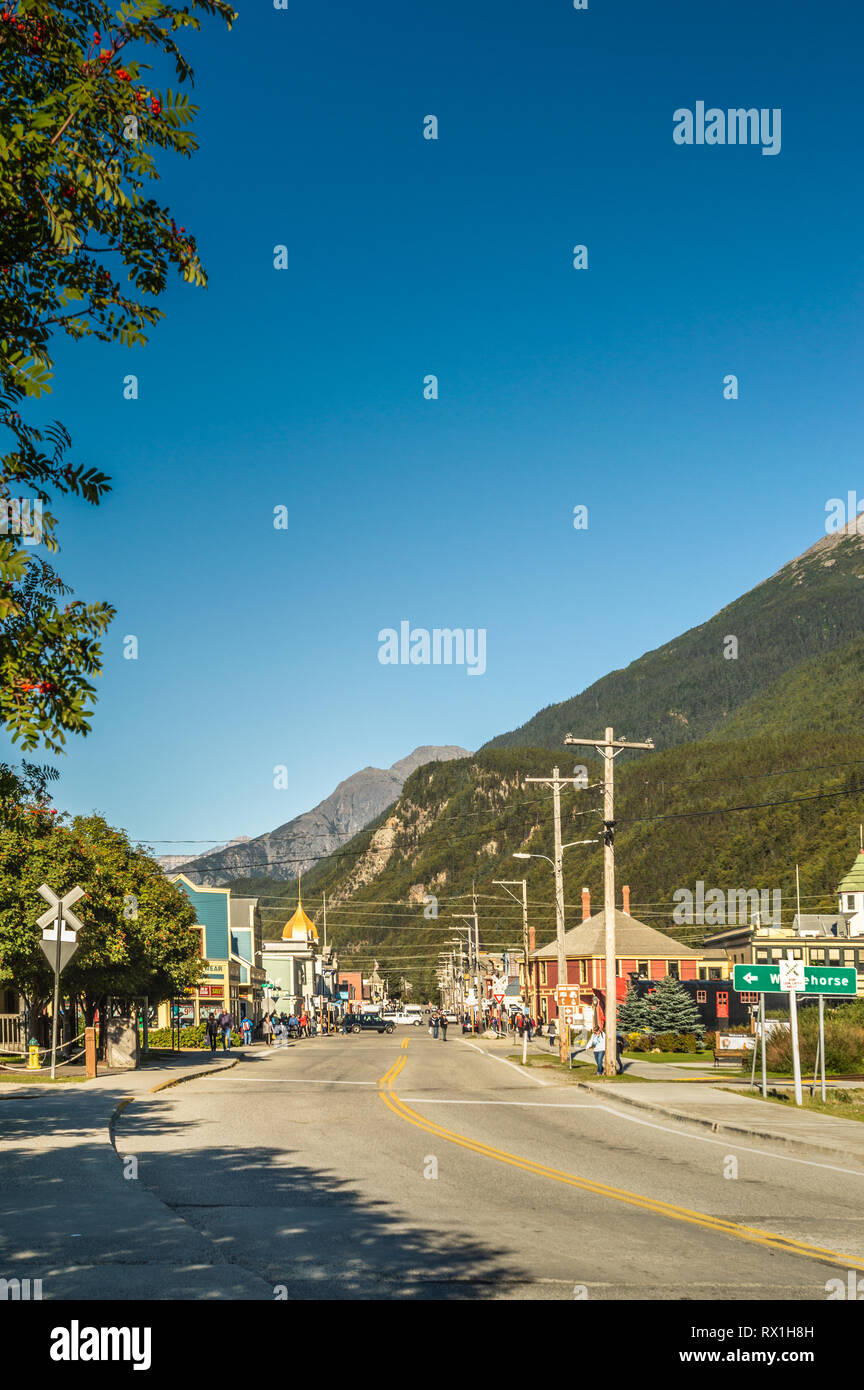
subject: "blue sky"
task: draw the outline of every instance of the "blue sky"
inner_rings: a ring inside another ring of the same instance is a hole
[[[310,806],[364,764],[387,766],[421,743],[479,744],[706,618],[820,537],[828,498],[864,488],[861,463],[860,7],[846,4],[600,0],[577,12],[565,1],[438,0],[432,5],[289,2],[288,11],[244,2],[231,34],[210,23],[185,43],[195,63],[201,151],[166,168],[161,193],[196,237],[211,279],[207,292],[173,285],[147,348],[59,345],[51,410],[71,428],[77,455],[114,476],[114,493],[96,512],[72,503],[61,508],[62,570],[82,597],[116,603],[92,735],[69,745],[55,801],[69,811],[97,810],[162,851],[268,830]],[[406,619],[416,626],[487,629],[487,673],[474,679],[459,667],[380,665],[377,633]],[[674,145],[672,112],[696,104],[782,109],[782,150]],[[588,271],[572,269],[573,245],[588,245]],[[139,400],[122,399],[126,373],[139,375]],[[725,374],[739,376],[740,399],[723,400]],[[423,377],[439,376],[439,400],[423,400]],[[588,531],[572,528],[575,505],[589,506]],[[439,140],[423,140],[425,115],[438,115]],[[139,659],[123,659],[125,635],[139,637]],[[288,531],[273,529],[273,507],[288,507]],[[275,245],[288,246],[288,270],[273,269]],[[287,767],[287,788],[273,788],[275,766]]]

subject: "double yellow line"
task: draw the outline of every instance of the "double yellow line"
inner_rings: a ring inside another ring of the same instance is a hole
[[[401,1119],[430,1134],[479,1155],[535,1175],[669,1219],[696,1226],[782,1252],[844,1268],[864,1271],[864,1259],[778,1235],[771,1232],[644,1196],[606,1184],[594,1182],[544,1165],[470,1138],[430,1121],[407,1105],[391,1088],[408,1059],[403,1055],[379,1080],[379,1095],[387,1107]]]

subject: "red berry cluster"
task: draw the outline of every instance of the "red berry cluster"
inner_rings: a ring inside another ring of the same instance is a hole
[[[56,684],[44,680],[37,683],[23,682],[18,682],[18,688],[25,692],[31,692],[35,690],[44,694],[51,693],[57,689]]]

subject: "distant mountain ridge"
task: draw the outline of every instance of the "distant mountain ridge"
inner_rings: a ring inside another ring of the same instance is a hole
[[[337,850],[399,798],[405,780],[424,763],[442,762],[470,756],[468,750],[455,746],[421,746],[386,769],[367,767],[340,782],[333,792],[316,806],[270,832],[211,851],[175,866],[174,871],[181,871],[194,882],[206,886],[218,886],[238,879],[263,878],[290,880],[309,869],[323,857]]]
[[[524,746],[562,748],[565,733],[591,736],[611,724],[626,738],[652,737],[657,748],[673,747],[699,739],[721,728],[729,716],[803,661],[832,652],[861,634],[864,616],[864,536],[857,527],[864,517],[849,522],[843,529],[824,536],[795,559],[703,623],[642,656],[623,669],[611,672],[574,697],[543,708],[519,728],[490,739],[481,750]],[[730,636],[737,640],[737,656],[725,656]]]

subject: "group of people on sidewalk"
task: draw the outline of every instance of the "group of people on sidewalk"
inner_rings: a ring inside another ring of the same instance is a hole
[[[289,1038],[312,1037],[316,1027],[315,1022],[304,1011],[299,1016],[273,1013],[265,1014],[260,1024],[260,1034],[267,1046],[273,1046],[274,1042],[285,1045]],[[211,1054],[215,1054],[220,1038],[224,1052],[231,1050],[234,1021],[230,1013],[223,1009],[218,1014],[211,1010],[205,1022],[205,1032],[210,1045]],[[252,1020],[244,1014],[239,1025],[243,1046],[251,1046],[255,1026]]]
[[[265,1015],[262,1021],[262,1035],[267,1046],[285,1046],[289,1040],[313,1036],[316,1030],[315,1021],[304,1011],[299,1015],[282,1013],[278,1015],[274,1012]]]

